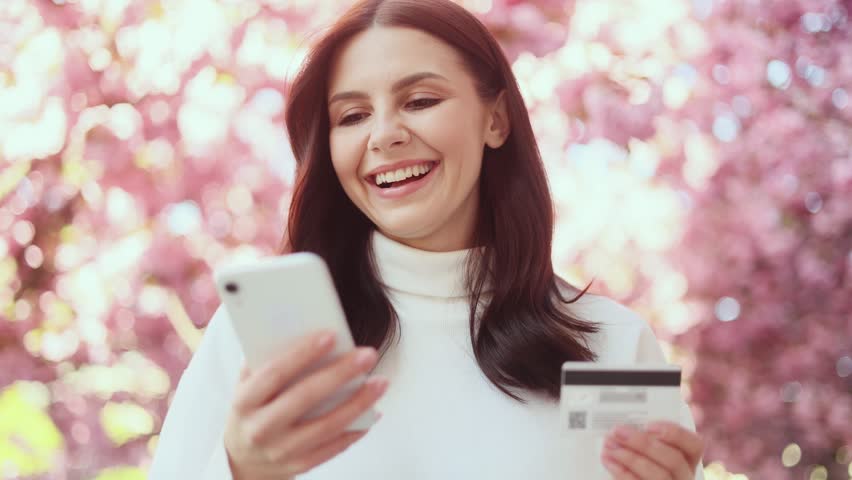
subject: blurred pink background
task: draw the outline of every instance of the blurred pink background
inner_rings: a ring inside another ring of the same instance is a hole
[[[626,303],[652,323],[671,361],[685,367],[685,392],[708,447],[704,460],[707,479],[852,479],[852,25],[850,0],[579,0],[569,1],[459,0],[489,26],[508,54],[531,113],[559,211],[553,259],[558,273],[578,285],[595,279],[593,290]],[[2,0],[0,12],[0,478],[144,479],[170,396],[218,301],[209,275],[213,267],[273,253],[286,218],[294,165],[283,125],[284,92],[305,51],[307,40],[348,6],[350,2],[302,0]]]

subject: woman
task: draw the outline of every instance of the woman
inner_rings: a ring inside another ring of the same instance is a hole
[[[330,265],[358,350],[282,392],[280,387],[331,347],[321,331],[296,343],[264,369],[237,371],[244,358],[223,309],[216,312],[176,391],[151,470],[151,478],[320,479],[595,478],[609,473],[617,479],[700,479],[702,445],[684,403],[683,425],[660,423],[657,429],[613,431],[604,446],[578,444],[560,435],[558,418],[559,370],[563,361],[662,362],[664,358],[649,326],[631,311],[608,299],[584,294],[555,276],[551,263],[553,209],[540,156],[520,92],[504,54],[482,24],[462,8],[446,0],[366,0],[352,7],[311,50],[288,95],[286,122],[299,170],[282,252],[311,251],[320,254]],[[357,375],[371,372],[373,377],[352,399],[324,417],[302,423],[294,421],[320,399]],[[385,416],[366,432],[345,432],[345,427],[372,405]]]

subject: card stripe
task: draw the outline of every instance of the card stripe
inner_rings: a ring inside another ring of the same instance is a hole
[[[639,371],[617,370],[576,371],[562,370],[562,385],[614,386],[679,386],[681,381],[681,371]]]

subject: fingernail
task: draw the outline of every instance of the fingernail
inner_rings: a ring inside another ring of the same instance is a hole
[[[333,342],[335,338],[335,333],[331,332],[323,334],[317,339],[316,346],[319,348],[324,348],[330,346]]]
[[[371,365],[374,359],[375,354],[372,349],[367,350],[363,350],[359,352],[356,356],[356,364],[362,367],[366,367]]]

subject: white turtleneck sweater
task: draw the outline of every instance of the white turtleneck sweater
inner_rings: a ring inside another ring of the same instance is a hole
[[[398,315],[401,336],[380,360],[374,372],[389,377],[389,387],[375,408],[384,415],[363,438],[336,457],[296,478],[300,480],[391,479],[419,480],[480,479],[592,480],[609,478],[600,461],[601,443],[561,435],[558,402],[528,393],[526,406],[501,393],[482,373],[473,356],[468,329],[469,301],[464,289],[462,268],[467,251],[434,253],[413,249],[375,232],[372,242],[381,280]],[[225,309],[220,307],[212,318],[202,340],[179,383],[163,426],[149,475],[152,480],[179,479],[231,480],[231,476],[223,443],[223,432],[244,357]],[[590,339],[600,362],[666,362],[650,326],[632,311],[605,297],[586,295],[571,307],[580,317],[600,323],[601,330]],[[688,407],[682,404],[682,425],[695,429]],[[557,377],[562,365],[553,365]],[[704,478],[699,467],[696,479]]]

